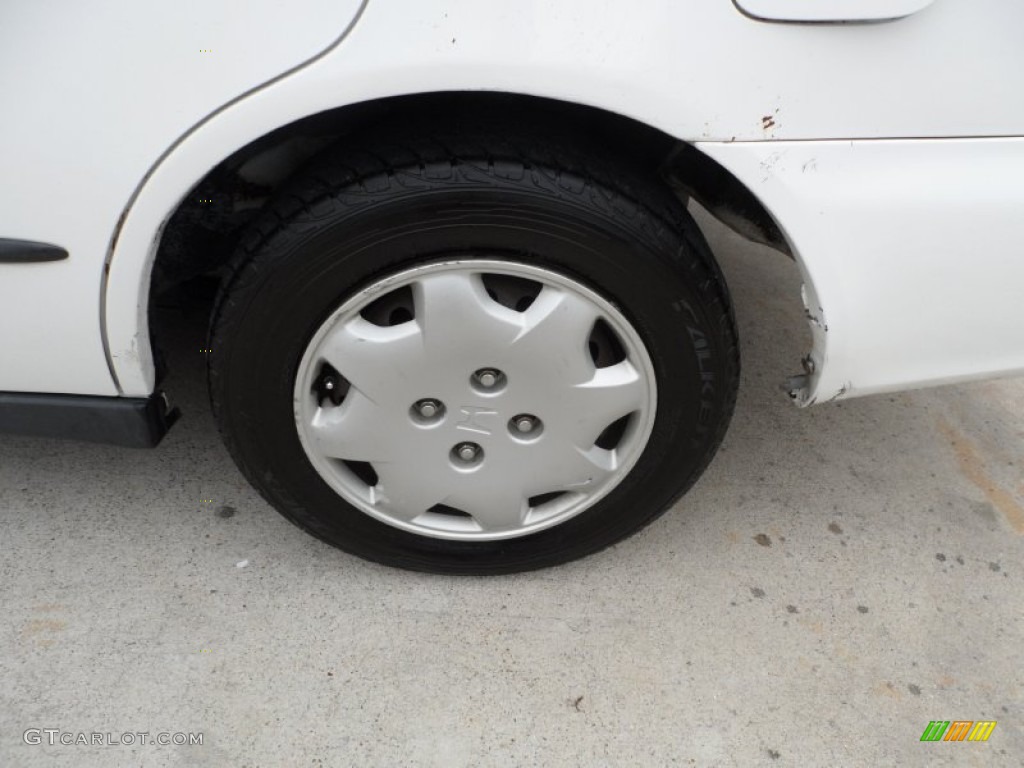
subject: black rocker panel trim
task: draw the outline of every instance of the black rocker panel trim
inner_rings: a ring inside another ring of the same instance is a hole
[[[160,392],[145,398],[133,398],[54,394],[0,392],[0,433],[80,440],[128,447],[145,448],[155,447],[180,415],[177,409],[168,409],[166,401]]]

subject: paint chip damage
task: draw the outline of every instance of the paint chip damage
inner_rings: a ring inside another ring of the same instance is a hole
[[[811,329],[813,337],[813,348],[801,361],[804,373],[787,378],[782,387],[794,403],[802,408],[818,403],[817,380],[824,360],[825,336],[829,331],[823,307],[819,304],[805,282],[801,289],[801,296],[804,306],[804,315]],[[852,388],[851,383],[846,383],[826,401],[830,402],[845,396]]]

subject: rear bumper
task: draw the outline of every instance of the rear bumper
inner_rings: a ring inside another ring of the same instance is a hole
[[[132,398],[74,395],[0,392],[0,433],[80,440],[137,448],[151,448],[158,444],[179,416],[179,410],[170,408],[162,393],[157,393],[145,398]]]

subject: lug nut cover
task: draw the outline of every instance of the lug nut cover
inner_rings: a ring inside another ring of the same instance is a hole
[[[535,425],[535,421],[533,417],[529,416],[519,416],[514,421],[517,430],[522,433],[526,433],[532,431]]]
[[[498,383],[502,375],[500,371],[493,369],[480,369],[473,375],[479,385],[486,389],[494,388]]]
[[[425,418],[432,418],[438,415],[442,408],[441,404],[437,401],[432,399],[424,399],[417,402],[415,406],[416,409],[421,416]]]
[[[472,462],[479,458],[482,451],[479,446],[473,443],[466,442],[456,445],[453,451],[456,457],[462,461],[468,463]]]

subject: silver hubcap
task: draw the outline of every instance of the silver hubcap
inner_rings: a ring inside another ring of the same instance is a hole
[[[328,484],[350,503],[387,524],[422,535],[446,539],[491,540],[522,536],[564,522],[603,498],[627,475],[646,445],[655,416],[656,392],[652,363],[637,333],[615,307],[575,280],[531,265],[474,258],[419,266],[378,281],[346,301],[316,332],[301,359],[296,380],[294,411],[299,437],[312,464]]]

